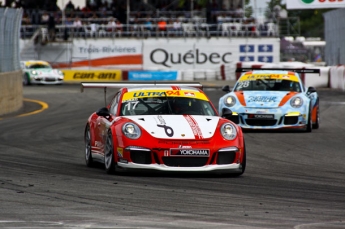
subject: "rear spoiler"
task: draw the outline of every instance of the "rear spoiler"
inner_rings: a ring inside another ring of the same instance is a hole
[[[106,92],[107,88],[117,88],[128,87],[149,86],[158,86],[156,85],[163,86],[178,86],[176,87],[187,86],[192,87],[199,88],[203,91],[203,85],[198,82],[187,82],[179,83],[175,81],[171,82],[172,81],[148,82],[139,82],[131,81],[125,83],[121,82],[103,83],[81,83],[81,92],[83,92],[85,87],[86,88],[103,88],[104,90],[104,95],[105,105],[107,104],[106,101]]]
[[[85,87],[86,88],[102,88],[106,91],[106,88],[119,88],[126,87],[155,86],[175,86],[179,87],[182,86],[186,86],[198,88],[203,88],[203,85],[198,82],[192,82],[184,81],[181,83],[174,81],[146,82],[139,81],[141,82],[139,82],[131,81],[125,83],[121,82],[103,83],[92,83],[82,82],[81,85],[81,92],[83,92]]]
[[[266,71],[287,71],[299,73],[316,73],[320,75],[320,69],[296,69],[278,68],[238,68],[237,67],[236,72],[241,72],[256,71],[261,71],[259,70]]]

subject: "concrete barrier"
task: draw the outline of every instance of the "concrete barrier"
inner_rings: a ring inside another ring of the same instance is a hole
[[[16,72],[12,72],[0,73],[0,115],[6,114],[17,111],[23,106],[23,90],[22,75],[23,75],[22,71],[14,71]]]
[[[330,71],[329,80],[329,87],[334,89],[338,89],[345,90],[345,66],[343,65],[338,65],[340,66],[335,66],[331,67]]]

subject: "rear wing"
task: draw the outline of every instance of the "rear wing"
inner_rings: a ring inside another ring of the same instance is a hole
[[[106,96],[107,88],[116,88],[146,86],[158,86],[156,85],[163,86],[178,86],[176,87],[187,86],[192,87],[199,88],[203,91],[203,85],[198,82],[186,82],[180,83],[175,81],[173,82],[166,81],[154,82],[139,82],[131,81],[125,83],[121,82],[103,83],[81,83],[81,92],[83,92],[85,87],[86,88],[102,88],[104,91],[104,99],[105,105],[107,104],[106,100]]]
[[[320,69],[297,69],[279,68],[238,68],[237,67],[236,72],[241,72],[256,71],[287,71],[299,73],[316,73],[320,75]]]
[[[155,86],[175,86],[179,87],[182,86],[186,86],[198,88],[203,89],[203,85],[198,82],[184,82],[180,83],[175,81],[170,81],[150,82],[139,82],[131,81],[129,82],[122,82],[102,83],[81,83],[81,92],[83,92],[85,87],[86,88],[103,88],[106,92],[106,88],[119,88],[126,87]]]

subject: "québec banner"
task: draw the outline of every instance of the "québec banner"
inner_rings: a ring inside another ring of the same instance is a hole
[[[330,8],[344,8],[345,6],[345,0],[287,0],[286,3],[287,8],[288,10],[293,9],[311,9]]]

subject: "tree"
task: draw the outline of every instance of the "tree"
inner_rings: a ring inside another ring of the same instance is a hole
[[[299,17],[300,19],[300,24],[301,36],[308,37],[319,37],[324,38],[324,24],[323,13],[324,13],[330,10],[330,9],[309,9],[307,10],[289,10],[288,13],[289,13],[289,17]]]
[[[250,7],[250,0],[245,0],[245,7],[244,5],[245,9],[244,8],[245,12],[245,17],[249,18],[252,17],[253,13],[253,9],[251,5]]]
[[[299,23],[293,23],[292,28],[295,31],[300,31],[300,36],[309,37],[319,37],[324,38],[324,25],[323,14],[331,9],[305,9],[303,10],[288,10],[288,18],[299,18]],[[286,5],[282,4],[282,0],[272,0],[267,3],[267,7],[265,13],[265,18],[274,20],[278,19],[277,14],[275,8],[277,6],[281,7],[281,9],[286,9]]]

